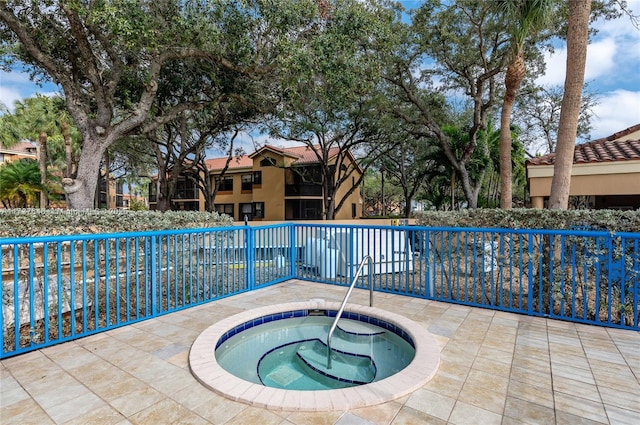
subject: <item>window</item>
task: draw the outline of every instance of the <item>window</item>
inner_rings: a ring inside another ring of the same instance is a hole
[[[260,166],[262,167],[275,166],[276,164],[276,160],[270,157],[266,157],[260,161]]]
[[[253,178],[252,174],[244,174],[242,175],[241,176],[241,190],[244,191],[251,191],[252,189],[252,178]]]
[[[252,220],[253,218],[253,204],[251,203],[241,203],[239,204],[240,214],[240,220]]]
[[[353,203],[351,205],[352,214],[352,218],[356,218],[357,214],[357,210],[356,205],[357,204]]]
[[[230,215],[228,216],[234,217],[234,204],[214,204],[214,208],[216,212],[223,214]]]
[[[261,185],[262,183],[262,172],[260,171],[255,171],[253,174],[253,184],[256,185]]]
[[[226,177],[219,178],[221,177],[216,177],[216,184],[218,189],[216,190],[221,191],[233,191],[233,177],[229,176],[226,176]]]
[[[257,218],[264,218],[264,202],[256,202],[252,205],[254,205],[254,217]]]

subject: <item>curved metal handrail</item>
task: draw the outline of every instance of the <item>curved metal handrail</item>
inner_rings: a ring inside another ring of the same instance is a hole
[[[367,254],[361,261],[354,277],[331,326],[327,338],[327,368],[331,370],[331,339],[338,322],[341,317],[349,297],[361,273],[366,260],[369,264],[368,280],[370,296],[370,307],[372,307],[373,301],[373,286],[371,281],[373,273],[373,260],[371,256]]]

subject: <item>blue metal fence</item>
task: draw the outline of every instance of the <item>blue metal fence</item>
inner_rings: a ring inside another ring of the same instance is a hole
[[[640,233],[611,233],[599,231],[566,231],[458,228],[330,226],[326,225],[296,225],[297,240],[304,248],[297,277],[302,279],[344,285],[350,281],[361,258],[371,254],[375,264],[374,288],[379,291],[525,314],[555,318],[605,326],[640,330],[639,302],[640,294]],[[366,279],[362,277],[358,287],[366,288]]]
[[[368,254],[374,259],[373,280],[377,291],[613,327],[640,330],[639,302],[640,294],[640,233],[613,233],[580,230],[568,231],[368,226],[284,223],[280,225],[253,227],[245,226],[192,230],[0,239],[2,300],[0,317],[2,358],[110,329],[294,278],[340,285],[349,284],[361,259]],[[366,287],[368,268],[358,285]]]

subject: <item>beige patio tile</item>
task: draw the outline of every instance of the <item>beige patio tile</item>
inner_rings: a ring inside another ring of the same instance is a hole
[[[55,424],[52,420],[38,404],[32,399],[27,399],[16,402],[9,405],[0,404],[0,422],[4,425],[42,425]]]
[[[622,425],[637,425],[640,420],[640,410],[629,410],[616,406],[605,404],[604,407],[611,424]],[[636,402],[640,403],[637,397]]]
[[[110,401],[109,404],[126,417],[133,415],[155,404],[166,397],[163,394],[150,387],[142,387],[142,388],[127,392],[121,396]]]
[[[518,398],[509,396],[506,401],[504,412],[505,417],[509,417],[514,418],[524,423],[531,424],[554,424],[555,416],[553,408],[548,407]]]
[[[168,374],[166,370],[164,375],[147,379],[146,382],[157,390],[167,395],[171,395],[179,390],[197,385],[199,385],[198,381],[192,375],[189,370],[178,368],[168,364],[167,369],[169,369]]]
[[[636,412],[640,420],[640,385],[638,385],[635,391],[626,391],[619,389],[614,389],[604,386],[598,386],[599,393],[604,404],[610,406],[624,409]]]
[[[327,411],[325,412],[291,412],[284,415],[280,414],[279,416],[285,416],[287,421],[292,424],[299,425],[333,425],[343,414],[343,412],[337,411]],[[247,416],[243,413],[237,417],[243,419]],[[234,422],[239,423],[236,419],[235,417]],[[243,422],[247,424],[251,422]],[[258,421],[253,423],[259,423]]]
[[[264,409],[260,409],[253,407],[249,407],[243,410],[229,421],[224,424],[227,425],[244,425],[249,424],[272,425],[278,425],[284,418],[277,414]],[[287,418],[290,422],[292,420]]]
[[[551,374],[551,366],[550,362],[548,358],[541,358],[529,356],[523,354],[519,353],[514,356],[512,367],[523,368],[529,370],[536,371],[545,374]]]
[[[500,425],[502,420],[502,415],[486,410],[459,400],[456,403],[449,419],[449,424],[462,425],[475,425],[479,424],[488,425]]]
[[[92,381],[86,382],[84,376],[76,378],[99,396],[109,402],[119,398],[126,394],[136,391],[141,391],[148,388],[148,385],[123,371],[120,371],[105,379],[101,379],[94,381],[92,375],[87,375],[86,378]],[[104,378],[101,374],[99,378]]]
[[[398,413],[391,423],[391,425],[415,425],[419,424],[430,425],[445,425],[448,423],[446,421],[427,414],[421,411],[405,406],[398,412]]]
[[[510,380],[518,381],[526,384],[531,385],[551,391],[552,389],[552,382],[550,374],[542,374],[538,371],[521,368],[513,366],[512,368],[512,372],[510,376]]]
[[[108,408],[107,404],[93,393],[87,392],[80,396],[49,407],[45,408],[46,413],[57,423],[64,423],[66,422],[88,414],[99,409]],[[63,392],[66,392],[66,388],[65,389]]]
[[[216,397],[219,397],[215,393],[198,382],[193,385],[186,387],[172,393],[171,398],[187,408],[192,410],[196,407],[210,401]]]
[[[61,345],[57,346],[49,347],[43,351],[46,356],[52,360],[62,368],[67,368],[77,367],[89,363],[94,363],[101,360],[99,357],[87,350],[82,346],[76,344],[72,344],[68,347],[64,347],[67,349],[60,349]]]
[[[373,406],[350,410],[351,413],[375,424],[390,424],[392,420],[396,417],[403,406],[403,402],[409,397],[403,397],[402,402],[393,401]]]
[[[463,387],[458,397],[458,402],[461,401],[492,412],[502,415],[504,408],[506,396],[506,393],[492,391],[484,387],[472,384],[467,382]]]
[[[176,423],[194,425],[206,425],[208,422],[203,418],[195,414],[174,401],[166,398],[158,402],[135,414],[127,418],[132,424],[139,425],[171,424]]]
[[[554,408],[554,403],[553,392],[548,389],[543,388],[532,385],[515,380],[510,380],[507,396],[513,398],[517,398],[521,400],[552,409]]]
[[[536,345],[520,344],[516,346],[514,352],[514,357],[536,358],[548,361],[550,357],[548,348],[542,348]]]
[[[549,349],[550,353],[555,353],[567,354],[579,357],[580,356],[585,356],[584,352],[584,348],[578,341],[571,345],[569,344],[562,344],[555,342],[550,342]]]
[[[608,421],[604,407],[602,403],[593,401],[567,394],[556,392],[554,392],[555,407],[557,412],[563,412],[595,421],[607,423]]]
[[[468,376],[465,384],[473,384],[498,393],[503,395],[507,393],[509,378],[501,376],[498,376],[481,371],[477,370],[471,369]]]
[[[562,411],[556,411],[556,425],[600,425],[604,423],[606,424],[610,422],[603,422],[590,419],[580,416],[572,414]]]
[[[436,376],[446,376],[455,379],[464,381],[467,377],[471,368],[470,367],[471,365],[456,363],[454,358],[453,361],[444,359],[441,358],[441,362],[438,369]]]
[[[498,337],[493,338],[485,338],[482,344],[483,347],[495,349],[504,351],[510,353],[514,353],[516,347],[514,341],[506,341]]]
[[[427,390],[421,389],[411,394],[405,405],[406,406],[443,420],[448,420],[456,401],[456,399],[444,396]]]
[[[423,389],[430,391],[449,397],[453,398],[457,398],[461,390],[465,380],[454,378],[450,376],[439,373],[436,376],[423,386]]]
[[[550,352],[550,357],[552,365],[560,364],[564,365],[568,365],[572,367],[584,369],[589,370],[591,369],[589,362],[583,352],[578,355],[560,352],[554,350]]]
[[[584,350],[589,361],[598,360],[621,365],[625,365],[627,364],[625,360],[616,349],[612,348],[608,349],[598,348],[589,349],[591,348],[585,348]]]
[[[484,357],[477,356],[472,366],[472,369],[479,370],[488,373],[500,376],[509,377],[510,373],[511,365],[497,361]]]
[[[218,395],[214,395],[214,397],[204,402],[192,409],[196,413],[215,425],[228,423],[227,422],[231,419],[249,407],[248,405],[230,400]]]
[[[492,360],[510,365],[513,359],[513,352],[503,350],[489,347],[482,345],[479,350],[477,356]]]
[[[52,406],[68,401],[88,393],[89,389],[77,382],[72,376],[65,372],[56,370],[52,374],[44,374],[40,380],[26,383],[24,387],[29,393],[45,410]],[[64,387],[64,391],[60,390]]]
[[[63,423],[65,425],[85,425],[89,424],[112,425],[120,424],[126,420],[124,416],[111,407],[106,405],[101,407],[92,409],[92,410],[85,414],[80,415]]]
[[[3,373],[0,379],[0,406],[8,406],[14,403],[30,399],[30,396],[18,382],[8,373]]]
[[[571,379],[595,386],[595,380],[591,371],[591,369],[585,369],[564,364],[559,364],[555,363],[557,364],[552,364],[552,371],[554,378],[561,377],[567,379]]]
[[[554,394],[558,392],[583,398],[596,402],[602,402],[598,389],[595,385],[589,384],[579,381],[554,375],[553,378],[553,386]]]

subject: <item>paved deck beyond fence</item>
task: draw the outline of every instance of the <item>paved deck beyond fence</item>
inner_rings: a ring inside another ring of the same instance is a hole
[[[319,298],[336,301],[342,300],[346,288],[293,280],[274,286],[238,295],[59,345],[20,355],[0,361],[0,420],[1,424],[173,424],[337,424],[342,425],[365,424],[635,424],[640,423],[640,332],[592,326],[387,294],[374,294],[374,306],[401,314],[421,324],[436,336],[441,353],[441,364],[434,379],[408,396],[381,405],[348,411],[332,411],[316,413],[273,412],[228,400],[204,388],[190,373],[187,358],[190,346],[201,331],[221,318],[259,306]],[[356,289],[352,297],[353,303],[368,304],[368,292]]]

